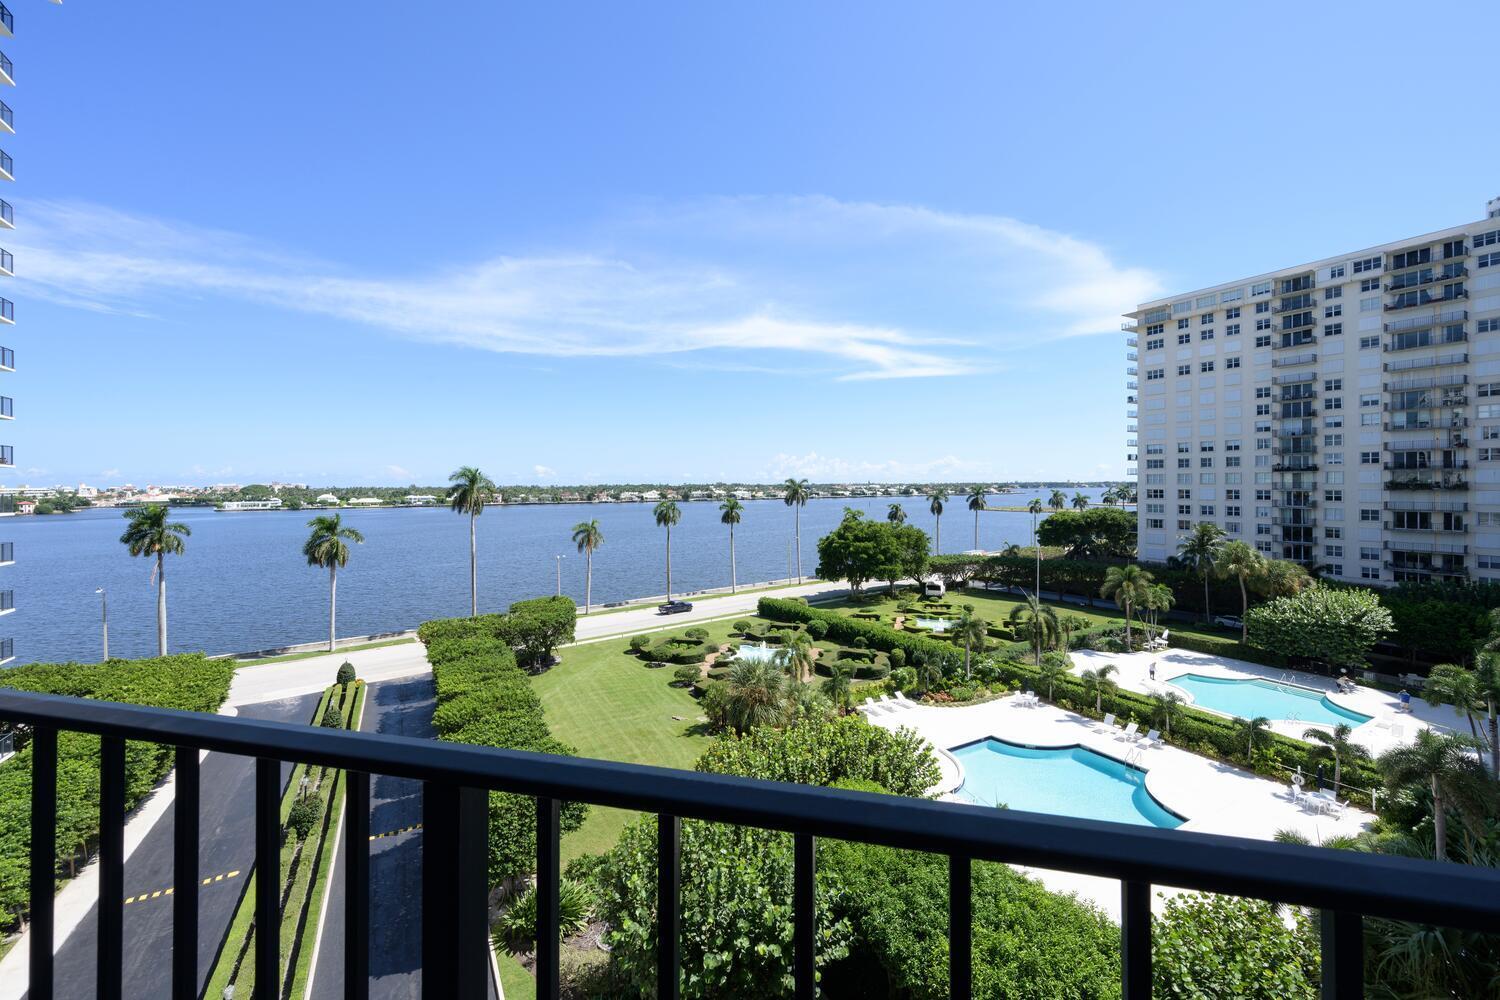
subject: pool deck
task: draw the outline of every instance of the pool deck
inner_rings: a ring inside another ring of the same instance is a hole
[[[1410,713],[1398,713],[1400,703],[1397,694],[1362,685],[1348,694],[1339,693],[1332,678],[1300,671],[1290,671],[1224,657],[1173,648],[1153,653],[1112,654],[1093,651],[1076,651],[1071,654],[1075,674],[1110,663],[1116,667],[1115,679],[1122,689],[1154,694],[1169,688],[1171,678],[1188,673],[1226,679],[1283,681],[1322,692],[1336,705],[1371,717],[1371,721],[1355,727],[1350,738],[1375,756],[1393,747],[1413,742],[1418,728],[1448,729],[1468,733],[1468,725],[1461,713],[1449,706],[1430,706],[1413,690]],[[1282,735],[1300,740],[1311,723],[1272,720],[1271,729]],[[1181,688],[1172,687],[1191,704],[1192,696]],[[1156,664],[1156,680],[1150,679],[1150,665]]]
[[[1234,767],[1164,744],[1143,752],[1136,766],[1147,772],[1146,788],[1162,805],[1186,818],[1180,830],[1271,840],[1279,829],[1297,830],[1316,842],[1335,834],[1355,834],[1374,817],[1349,807],[1339,818],[1315,813],[1291,802],[1288,785],[1273,782]],[[1020,744],[1047,747],[1080,746],[1124,761],[1134,746],[1098,723],[1043,703],[1035,708],[1018,707],[1013,697],[962,707],[911,706],[872,714],[869,721],[888,729],[910,728],[940,751],[992,736]],[[1120,883],[1096,877],[1022,868],[1056,891],[1077,893],[1118,920],[1120,911]],[[961,770],[951,756],[938,752],[942,777],[935,790],[943,800],[959,801],[952,791],[961,784]]]

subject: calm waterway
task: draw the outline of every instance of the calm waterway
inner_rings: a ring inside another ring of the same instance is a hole
[[[327,634],[327,572],[307,566],[301,552],[309,511],[218,513],[208,509],[180,508],[172,516],[192,528],[185,555],[167,559],[170,649],[174,650],[246,651],[317,640]],[[0,519],[0,540],[14,540],[17,564],[0,570],[0,586],[14,588],[17,610],[0,621],[0,636],[14,636],[17,662],[99,659],[100,651],[100,586],[109,594],[110,654],[128,658],[155,654],[153,560],[131,558],[118,540],[124,524],[121,510],[110,508],[71,514]],[[577,522],[597,518],[606,540],[594,556],[593,597],[596,604],[660,594],[665,590],[664,531],[654,525],[650,503],[566,504],[487,508],[478,520],[480,610],[499,611],[515,600],[554,593],[560,553],[563,592],[583,602],[585,562],[569,540]],[[342,637],[411,628],[430,618],[468,613],[468,520],[439,507],[344,511],[344,519],[366,536],[339,575],[338,632]],[[718,503],[682,502],[682,521],[672,532],[674,592],[701,590],[729,585],[727,529],[719,521]],[[779,500],[749,501],[735,536],[740,585],[787,577],[794,511]],[[810,574],[816,566],[816,540],[836,525],[846,505],[884,519],[890,499],[814,499],[802,511],[802,571]],[[980,549],[1030,543],[1031,517],[1024,513],[994,511],[980,515]],[[955,496],[942,519],[942,551],[957,552],[974,547],[974,517]],[[924,497],[903,500],[910,522],[933,534],[933,520]],[[1023,505],[1033,493],[991,498],[994,504]],[[1101,490],[1083,490],[1094,501]]]

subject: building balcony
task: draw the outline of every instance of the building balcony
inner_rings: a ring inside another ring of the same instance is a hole
[[[7,445],[0,445],[0,467],[14,467],[14,461],[13,446]]]
[[[1418,474],[1439,473],[1456,470],[1465,470],[1469,468],[1469,464],[1467,460],[1456,459],[1449,462],[1438,464],[1419,466],[1410,466],[1392,462],[1383,462],[1383,468],[1389,471]]]
[[[1296,462],[1286,461],[1278,463],[1272,465],[1272,471],[1280,473],[1299,472],[1311,472],[1318,471],[1319,466],[1315,461],[1311,462]]]
[[[0,371],[13,372],[16,370],[14,352],[11,348],[0,347]]]
[[[1463,513],[1469,511],[1469,504],[1464,501],[1431,501],[1387,500],[1383,505],[1385,510],[1390,511],[1447,513]]]
[[[1391,312],[1438,303],[1466,300],[1470,297],[1467,289],[1441,295],[1433,295],[1425,291],[1417,294],[1404,293],[1395,303],[1386,303],[1383,309],[1387,312]]]
[[[0,37],[14,37],[14,21],[12,12],[2,3],[0,3]]]
[[[10,59],[2,52],[0,52],[0,85],[11,86],[15,86],[13,71],[13,65]]]
[[[1138,341],[1137,337],[1132,335],[1126,338],[1127,348],[1134,348],[1138,346]]]
[[[1449,564],[1414,561],[1402,561],[1388,560],[1383,563],[1384,567],[1399,573],[1424,574],[1423,579],[1432,576],[1454,579],[1462,579],[1468,577],[1468,570],[1466,566],[1457,563]]]
[[[1392,490],[1433,491],[1466,491],[1470,488],[1468,481],[1460,475],[1443,475],[1439,470],[1430,470],[1420,474],[1411,471],[1397,472],[1386,483],[1386,488]]]
[[[1127,379],[1126,388],[1131,391],[1138,389],[1138,383],[1136,379]]]
[[[1272,363],[1272,367],[1287,367],[1315,363],[1317,359],[1317,355],[1314,351],[1302,354],[1273,358]]]
[[[1133,365],[1127,367],[1126,371],[1128,376],[1134,377],[1138,375],[1138,368]]]
[[[0,228],[7,229],[14,229],[14,210],[10,203],[0,198]]]
[[[0,298],[0,323],[10,325],[14,325],[14,303],[7,299]]]
[[[1132,350],[1127,352],[1125,360],[1133,362],[1138,360],[1138,355],[1136,351]]]
[[[1467,310],[1460,309],[1447,311],[1424,316],[1408,317],[1383,324],[1384,332],[1392,333],[1454,323],[1466,322],[1468,315]]]
[[[1466,343],[1469,339],[1466,332],[1459,332],[1450,334],[1440,334],[1434,337],[1420,337],[1409,339],[1395,339],[1386,342],[1383,349],[1387,352],[1395,352],[1425,348],[1441,347],[1448,344],[1459,343]]]
[[[7,250],[0,248],[0,276],[10,277],[14,277],[13,259],[13,255]]]
[[[0,639],[0,666],[4,666],[9,664],[14,661],[15,657],[14,652],[14,641],[10,638]]]
[[[0,419],[7,420],[13,419],[13,398],[6,396],[0,396]]]
[[[9,105],[0,100],[0,133],[15,134],[13,119],[13,112]]]
[[[0,590],[0,616],[7,615],[13,613],[15,609],[14,596],[14,591],[10,590]]]
[[[0,180],[7,181],[14,181],[14,169],[12,156],[0,149]]]
[[[1020,864],[1120,881],[1121,996],[1135,1000],[1150,995],[1153,885],[1266,899],[1321,910],[1321,961],[1328,999],[1363,995],[1364,919],[1379,918],[1487,931],[1500,923],[1500,878],[1488,868],[1206,834],[649,766],[177,711],[6,690],[0,692],[0,716],[14,727],[30,767],[30,809],[16,822],[29,833],[20,863],[30,875],[29,970],[32,997],[50,993],[58,968],[55,875],[58,824],[59,733],[98,736],[98,913],[92,927],[94,995],[119,996],[123,992],[126,740],[176,748],[170,866],[159,879],[176,887],[160,956],[163,995],[198,996],[201,835],[223,817],[201,817],[202,751],[251,759],[254,793],[236,827],[253,843],[254,886],[245,897],[259,927],[281,926],[282,763],[304,762],[338,770],[347,789],[342,805],[341,923],[351,928],[331,955],[357,997],[370,972],[371,883],[380,877],[381,858],[372,858],[371,783],[388,776],[421,783],[421,848],[404,880],[418,903],[423,996],[483,998],[490,985],[489,912],[485,877],[491,791],[525,796],[536,801],[536,994],[559,996],[560,802],[631,809],[655,817],[657,906],[650,918],[663,996],[674,996],[681,974],[681,820],[688,819],[788,832],[792,848],[784,902],[793,924],[790,962],[795,996],[812,998],[818,991],[817,839],[885,845],[947,857],[950,865],[946,955],[947,994],[966,998],[973,993],[971,868],[974,861]],[[279,934],[256,934],[244,960],[262,982],[280,983],[285,958]]]
[[[1451,353],[1425,358],[1413,358],[1383,363],[1383,369],[1387,372],[1408,371],[1447,366],[1468,364],[1468,353]]]
[[[14,542],[0,542],[0,566],[6,566],[13,565],[15,561],[14,554]]]
[[[1440,523],[1425,526],[1409,525],[1398,526],[1395,521],[1385,521],[1382,526],[1386,531],[1419,533],[1425,535],[1445,534],[1449,535],[1456,534],[1467,534],[1468,530],[1467,526],[1451,527],[1446,527]]]
[[[1414,439],[1410,441],[1385,441],[1383,445],[1385,450],[1394,452],[1409,451],[1440,451],[1465,448],[1469,445],[1467,439],[1460,434],[1448,437]]]
[[[1129,321],[1123,321],[1120,326],[1122,332],[1128,333],[1133,333],[1137,332],[1138,326],[1136,321],[1131,320]]]

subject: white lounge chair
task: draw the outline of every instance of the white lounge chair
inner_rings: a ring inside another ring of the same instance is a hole
[[[1161,745],[1161,740],[1159,731],[1152,729],[1141,739],[1140,743],[1143,748],[1150,748]]]
[[[1106,730],[1113,730],[1116,728],[1115,724],[1116,718],[1113,713],[1107,713],[1101,723]]]
[[[1323,789],[1318,792],[1318,804],[1320,811],[1327,813],[1335,817],[1341,816],[1347,805],[1339,800],[1332,789]]]
[[[1116,736],[1116,740],[1133,741],[1138,730],[1138,723],[1132,721],[1120,734]]]

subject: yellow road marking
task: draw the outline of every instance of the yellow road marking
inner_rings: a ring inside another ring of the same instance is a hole
[[[164,896],[171,896],[174,891],[173,886],[128,897],[123,902],[127,905],[157,899]],[[241,870],[234,870],[201,879],[200,885],[206,886],[222,882],[228,879],[233,879],[241,874]]]
[[[369,840],[373,841],[382,838],[394,836],[421,829],[423,824],[418,823],[406,827],[381,833],[370,835]]]

